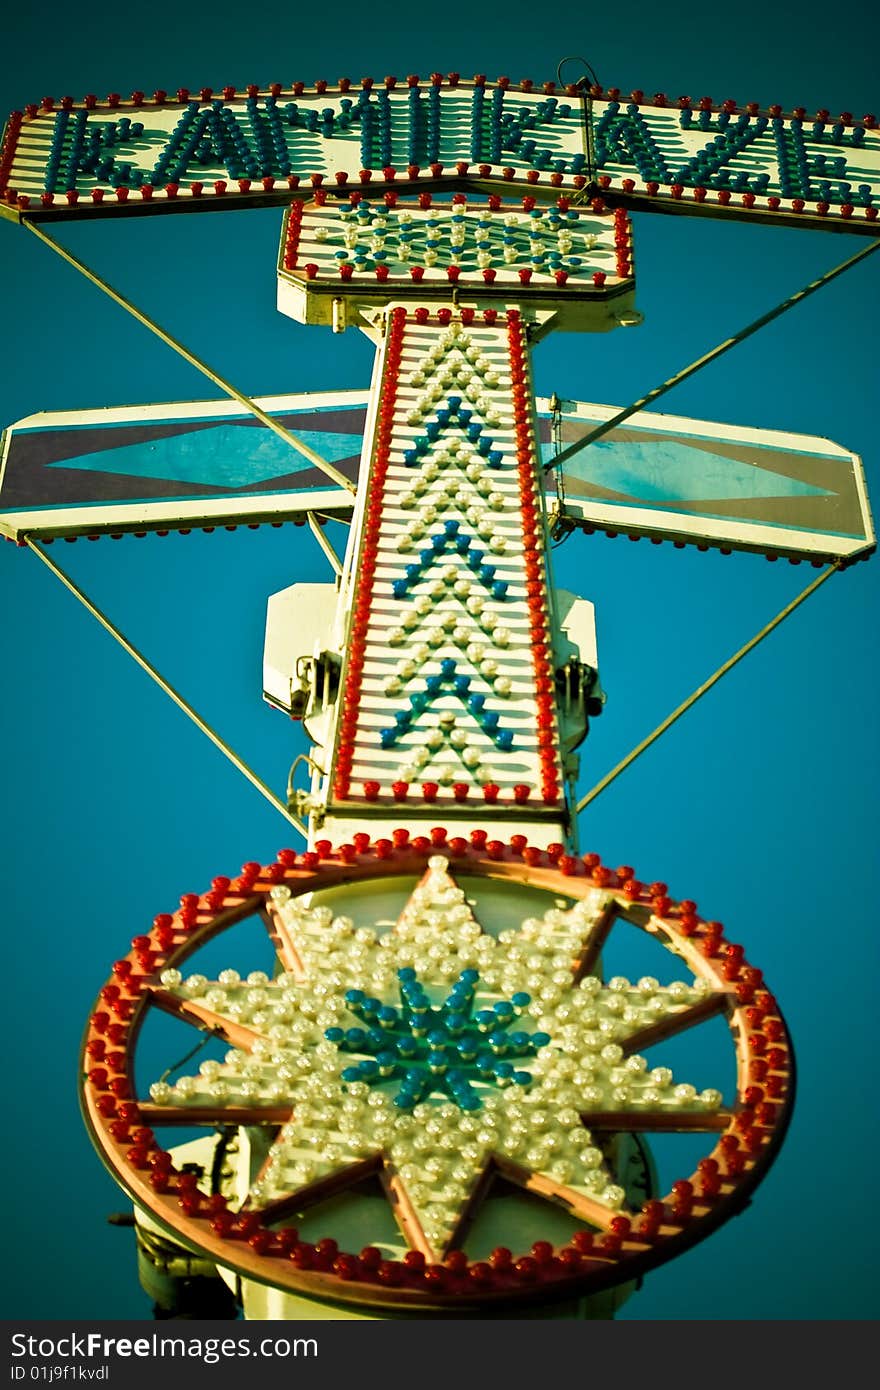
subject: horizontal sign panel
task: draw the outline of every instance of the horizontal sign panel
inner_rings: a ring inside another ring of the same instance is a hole
[[[259,523],[301,517],[310,511],[349,517],[353,498],[350,492],[328,486],[327,478],[280,438],[233,402],[207,401],[32,415],[5,431],[0,489],[0,533],[17,540],[25,533],[42,537],[88,535]],[[297,433],[298,438],[350,479],[357,479],[368,393],[361,391],[306,394],[260,399],[259,405]]]
[[[332,323],[338,328],[356,322],[363,308],[414,298],[416,303],[446,302],[457,288],[472,307],[512,299],[528,313],[553,312],[553,329],[601,332],[640,318],[634,307],[632,221],[623,209],[602,217],[561,197],[556,206],[532,206],[534,198],[513,201],[494,196],[476,203],[460,193],[447,203],[423,193],[418,205],[362,199],[354,205],[296,203],[284,216],[278,267],[278,307],[303,323]]]
[[[823,438],[718,424],[641,411],[569,460],[561,479],[565,518],[584,529],[779,555],[831,560],[869,554],[875,541],[860,457]],[[617,414],[616,408],[565,402],[557,436],[565,448]]]
[[[285,203],[299,187],[349,190],[434,187],[450,182],[489,192],[514,184],[545,198],[582,189],[631,206],[830,227],[876,234],[880,229],[880,136],[873,118],[737,106],[732,102],[646,100],[641,92],[622,100],[614,90],[589,97],[573,86],[557,92],[554,84],[463,83],[455,76],[397,82],[281,87],[192,93],[98,99],[49,98],[9,117],[0,154],[0,209],[15,217],[63,218]]]
[[[11,539],[91,536],[274,523],[316,515],[349,517],[352,494],[328,487],[325,476],[233,402],[196,402],[33,415],[5,432],[0,480],[0,533]],[[720,547],[815,558],[855,557],[875,544],[859,457],[823,439],[722,425],[642,412],[571,460],[561,480],[565,519],[578,527]],[[259,403],[353,481],[357,475],[367,407],[366,390],[271,397]],[[549,466],[556,450],[582,438],[615,413],[615,408],[564,401],[561,415],[551,416],[547,400],[538,400],[542,456]]]

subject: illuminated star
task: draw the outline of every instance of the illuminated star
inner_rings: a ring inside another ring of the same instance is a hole
[[[236,1045],[222,1062],[203,1062],[200,1074],[150,1088],[157,1108],[184,1106],[188,1113],[272,1113],[281,1123],[247,1199],[269,1222],[377,1173],[408,1244],[436,1260],[458,1245],[493,1173],[567,1207],[577,1218],[605,1228],[625,1206],[625,1193],[610,1170],[597,1138],[610,1128],[715,1128],[721,1095],[675,1083],[668,1068],[652,1068],[633,1048],[657,1040],[670,1020],[705,1011],[711,987],[700,982],[662,987],[654,980],[602,982],[588,970],[609,903],[599,889],[566,910],[554,908],[494,937],[482,931],[442,856],[433,858],[391,932],[367,930],[275,888],[270,909],[284,971],[276,979],[224,970],[215,982],[169,970],[161,977],[168,1007],[220,1028]]]

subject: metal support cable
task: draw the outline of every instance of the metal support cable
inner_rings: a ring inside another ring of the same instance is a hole
[[[665,719],[575,805],[575,814],[579,813],[594,800],[609,786],[644,752],[705,694],[824,583],[831,575],[840,569],[841,562],[837,561],[830,565],[753,637],[732,656]]]
[[[721,343],[605,422],[594,428],[583,438],[571,444],[546,465],[544,471],[561,467],[572,457],[620,425],[634,414],[650,405],[656,400],[762,328],[860,262],[880,248],[880,238],[793,294],[749,325]]]
[[[332,545],[322,529],[314,512],[308,511],[307,516],[310,529],[327,559],[338,576],[342,574],[343,566]]]
[[[236,768],[293,827],[307,839],[306,828],[262,780],[158,671],[76,584],[70,576],[36,543],[28,536],[24,536],[25,542],[54,575],[163,691]]]
[[[200,1052],[204,1050],[211,1041],[215,1039],[224,1040],[224,1034],[220,1028],[214,1027],[207,1030],[204,1035],[186,1054],[166,1068],[159,1078],[159,1082],[166,1082],[171,1075],[180,1070],[183,1066]]]
[[[100,290],[121,307],[252,415],[340,487],[352,494],[356,488],[345,476],[255,402],[215,371],[141,310],[134,305],[58,242],[25,216],[21,221],[32,233]]]

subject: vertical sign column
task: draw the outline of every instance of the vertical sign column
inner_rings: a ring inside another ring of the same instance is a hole
[[[534,844],[558,841],[565,830],[564,780],[555,703],[552,608],[525,319],[519,310],[390,307],[361,489],[362,529],[354,552],[342,678],[328,779],[326,824],[335,823],[333,839],[359,821],[398,823],[443,811],[475,825],[527,831]]]

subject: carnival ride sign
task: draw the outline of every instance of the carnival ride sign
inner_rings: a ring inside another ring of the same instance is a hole
[[[643,210],[676,211],[877,234],[880,203],[880,133],[874,116],[795,109],[657,94],[535,83],[436,74],[395,79],[283,84],[147,94],[46,98],[9,116],[0,153],[0,211],[16,218],[55,219],[288,203],[292,191],[324,187],[333,192],[404,185],[418,188],[467,184],[506,189],[525,185],[540,197],[579,192]]]
[[[628,207],[877,233],[880,152],[875,117],[796,112],[607,90],[432,77],[176,93],[42,102],[10,117],[0,158],[3,211],[20,221],[285,204],[278,307],[299,321],[362,326],[378,345],[372,390],[248,401],[164,332],[160,335],[237,400],[28,418],[6,433],[0,526],[25,544],[119,637],[37,540],[349,516],[353,521],[343,562],[325,545],[338,576],[325,640],[303,652],[301,623],[290,626],[290,708],[299,678],[312,787],[284,805],[237,760],[309,843],[182,898],[115,962],[87,1026],[81,1068],[82,1104],[96,1147],[138,1208],[194,1250],[249,1286],[387,1311],[507,1307],[611,1288],[676,1255],[739,1211],[777,1153],[791,1115],[793,1070],[787,1028],[760,971],[689,901],[575,849],[577,749],[601,703],[591,623],[564,625],[547,553],[552,536],[572,527],[832,562],[722,673],[843,563],[871,551],[874,542],[859,458],[826,440],[650,415],[638,409],[716,355],[711,354],[626,410],[533,397],[531,346],[553,327],[601,331],[637,322]],[[192,1052],[139,1094],[134,1054],[144,1017],[153,1008],[208,1031],[232,1050],[168,1084]],[[262,1160],[209,1187],[154,1131],[187,1124],[262,1131]],[[736,1065],[735,1087],[699,1089],[641,1054],[718,1016],[726,1017]],[[214,936],[255,914],[268,930],[280,972],[189,974],[178,969]],[[626,1175],[625,1136],[650,1132],[704,1135],[697,1169],[655,1193]],[[684,964],[689,980],[601,978],[599,961],[617,917],[642,930]],[[306,1239],[301,1224],[369,1177],[381,1183],[396,1230],[376,1226],[358,1254],[343,1226]],[[480,1208],[497,1178],[542,1203],[539,1240],[518,1208],[498,1246],[479,1230]],[[502,896],[504,929],[485,930],[468,894]],[[405,878],[408,896],[394,917],[378,919],[374,892]],[[30,229],[155,330],[153,324],[37,228]],[[784,309],[877,248],[875,244],[786,302]]]

